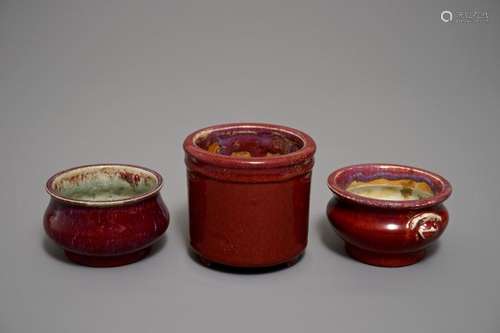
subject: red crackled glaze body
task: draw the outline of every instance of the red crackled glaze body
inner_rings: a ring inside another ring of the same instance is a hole
[[[107,164],[78,167],[61,172],[50,178],[47,184],[47,192],[52,196],[44,216],[44,227],[49,237],[64,249],[68,259],[83,265],[102,267],[118,266],[131,263],[141,259],[149,253],[151,246],[165,231],[169,223],[169,216],[168,211],[159,193],[162,185],[162,179],[160,175],[150,169],[126,165]],[[151,188],[144,187],[144,193],[124,194],[118,199],[115,193],[110,194],[106,186],[118,186],[117,191],[124,192],[123,184],[133,184],[141,181],[142,177],[150,177],[151,183]],[[74,198],[74,193],[67,195],[61,193],[63,186],[70,187],[82,183],[93,177],[97,185],[84,189],[86,198]],[[103,173],[115,176],[119,179],[117,185],[106,185],[107,179],[98,178]],[[90,195],[95,195],[95,191],[105,191],[113,200],[101,200]]]
[[[315,144],[309,136],[297,130],[276,125],[250,123],[219,125],[200,130],[187,137],[184,143],[186,158],[189,197],[190,241],[192,249],[206,261],[235,267],[250,268],[270,267],[285,263],[291,263],[303,253],[307,243],[310,185]]]
[[[383,164],[366,164],[351,166],[337,170],[328,177],[328,185],[335,195],[330,201],[327,208],[327,214],[329,219],[339,235],[346,242],[346,250],[351,256],[360,261],[377,266],[395,267],[409,265],[417,262],[425,256],[425,249],[432,243],[439,238],[446,228],[448,223],[448,212],[442,203],[451,193],[451,186],[445,179],[440,176],[425,170],[406,166]],[[427,184],[434,194],[429,197],[416,200],[383,200],[371,198],[355,194],[347,190],[348,186],[354,181],[369,182],[375,179],[399,180],[404,179]]]

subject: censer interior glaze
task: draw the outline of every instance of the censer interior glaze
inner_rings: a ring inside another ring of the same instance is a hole
[[[365,197],[374,199],[399,201],[410,200],[419,200],[432,197],[434,194],[430,186],[426,182],[409,179],[399,179],[393,180],[382,178],[379,178],[367,181],[360,181],[356,180],[352,182],[347,186],[346,190],[352,193]]]
[[[303,143],[300,138],[288,133],[278,132],[268,130],[256,129],[240,129],[236,130],[222,130],[199,135],[195,140],[195,144],[199,147],[211,153],[223,155],[248,158],[257,157],[263,157],[285,155],[295,152],[303,147]]]
[[[68,171],[55,178],[52,187],[59,195],[73,200],[92,201],[92,202],[122,200],[130,198],[147,193],[154,189],[158,182],[154,175],[133,167],[117,166],[99,167],[91,166]]]

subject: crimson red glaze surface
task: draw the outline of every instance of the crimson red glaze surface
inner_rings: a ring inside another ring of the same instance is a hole
[[[213,126],[200,130],[188,136],[184,142],[186,158],[189,199],[190,233],[190,244],[195,253],[202,257],[203,261],[241,268],[264,268],[292,262],[302,254],[307,244],[310,184],[315,142],[307,135],[297,130],[282,126],[266,124],[242,123]],[[253,157],[229,156],[236,147],[251,153]],[[207,151],[207,146],[214,142],[220,143],[221,147],[219,154]],[[276,152],[285,152],[280,156]],[[285,136],[285,141],[279,138]],[[273,153],[277,155],[266,156]]]
[[[51,177],[47,183],[47,192],[51,195],[51,199],[44,215],[44,227],[47,234],[52,240],[63,248],[67,257],[78,264],[97,267],[108,267],[124,265],[140,260],[150,252],[151,245],[160,238],[167,228],[169,223],[169,213],[159,193],[162,185],[162,179],[159,174],[151,170],[140,167],[126,166],[148,171],[156,177],[157,183],[150,192],[123,200],[105,201],[96,201],[74,200],[62,196],[54,190],[53,183],[56,177],[72,170],[95,166],[86,166],[66,170]],[[106,166],[120,167],[125,165],[106,164]]]
[[[340,237],[345,241],[348,254],[362,262],[376,266],[395,267],[414,264],[424,257],[426,248],[432,243],[437,240],[447,227],[449,217],[448,212],[442,203],[451,195],[451,185],[443,177],[425,170],[407,166],[384,164],[363,164],[346,167],[333,172],[328,179],[329,187],[335,195],[330,201],[327,208],[327,215]],[[393,179],[411,179],[427,183],[435,194],[431,198],[416,200],[406,200],[402,201],[373,199],[354,194],[345,189],[354,180],[367,181],[379,178]]]

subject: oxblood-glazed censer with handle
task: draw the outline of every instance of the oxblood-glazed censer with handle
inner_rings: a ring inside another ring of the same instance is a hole
[[[342,168],[332,173],[328,179],[328,186],[335,195],[328,204],[327,213],[329,219],[339,235],[344,240],[348,254],[362,262],[378,266],[395,267],[414,264],[424,257],[426,248],[440,237],[448,223],[448,212],[442,203],[449,197],[452,191],[451,186],[447,180],[436,174],[422,169],[406,166],[387,164],[362,164]]]
[[[149,253],[152,245],[166,230],[169,223],[169,213],[160,195],[163,179],[157,172],[142,167],[120,164],[102,164],[77,167],[57,173],[47,181],[46,188],[51,200],[44,216],[44,226],[48,236],[64,249],[66,255],[70,260],[83,265],[99,267],[106,267],[124,265],[140,260]]]
[[[213,126],[196,131],[187,137],[184,142],[186,157],[189,199],[190,239],[191,248],[199,255],[204,263],[216,263],[234,267],[247,268],[263,268],[287,263],[292,264],[303,253],[307,243],[310,187],[313,158],[316,147],[311,137],[304,133],[295,129],[277,125],[254,123],[240,123]]]

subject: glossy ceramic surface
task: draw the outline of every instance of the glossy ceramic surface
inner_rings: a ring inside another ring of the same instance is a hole
[[[268,267],[292,262],[303,253],[307,243],[310,185],[315,143],[308,135],[292,128],[269,124],[241,123],[214,126],[197,131],[187,137],[184,143],[186,159],[189,198],[190,238],[191,248],[206,261],[236,267],[251,268]]]
[[[125,265],[139,260],[148,254],[151,246],[167,229],[169,222],[169,213],[160,195],[160,190],[163,184],[162,177],[154,171],[136,166],[117,164],[103,164],[97,165],[83,166],[63,171],[47,180],[46,189],[51,199],[44,216],[44,227],[49,237],[64,249],[68,259],[83,265],[102,267]]]
[[[452,189],[448,181],[439,175],[422,169],[406,166],[387,164],[363,164],[346,167],[333,172],[328,179],[328,185],[334,194],[327,207],[327,215],[340,237],[345,241],[347,252],[357,260],[377,266],[395,267],[413,264],[424,258],[426,248],[442,235],[448,224],[448,212],[442,203],[450,196]],[[352,190],[361,186],[373,186],[374,184],[378,186],[401,186],[401,197],[395,196],[393,189],[388,192],[370,191],[370,195],[359,195],[360,191]],[[415,193],[425,193],[415,197]]]

